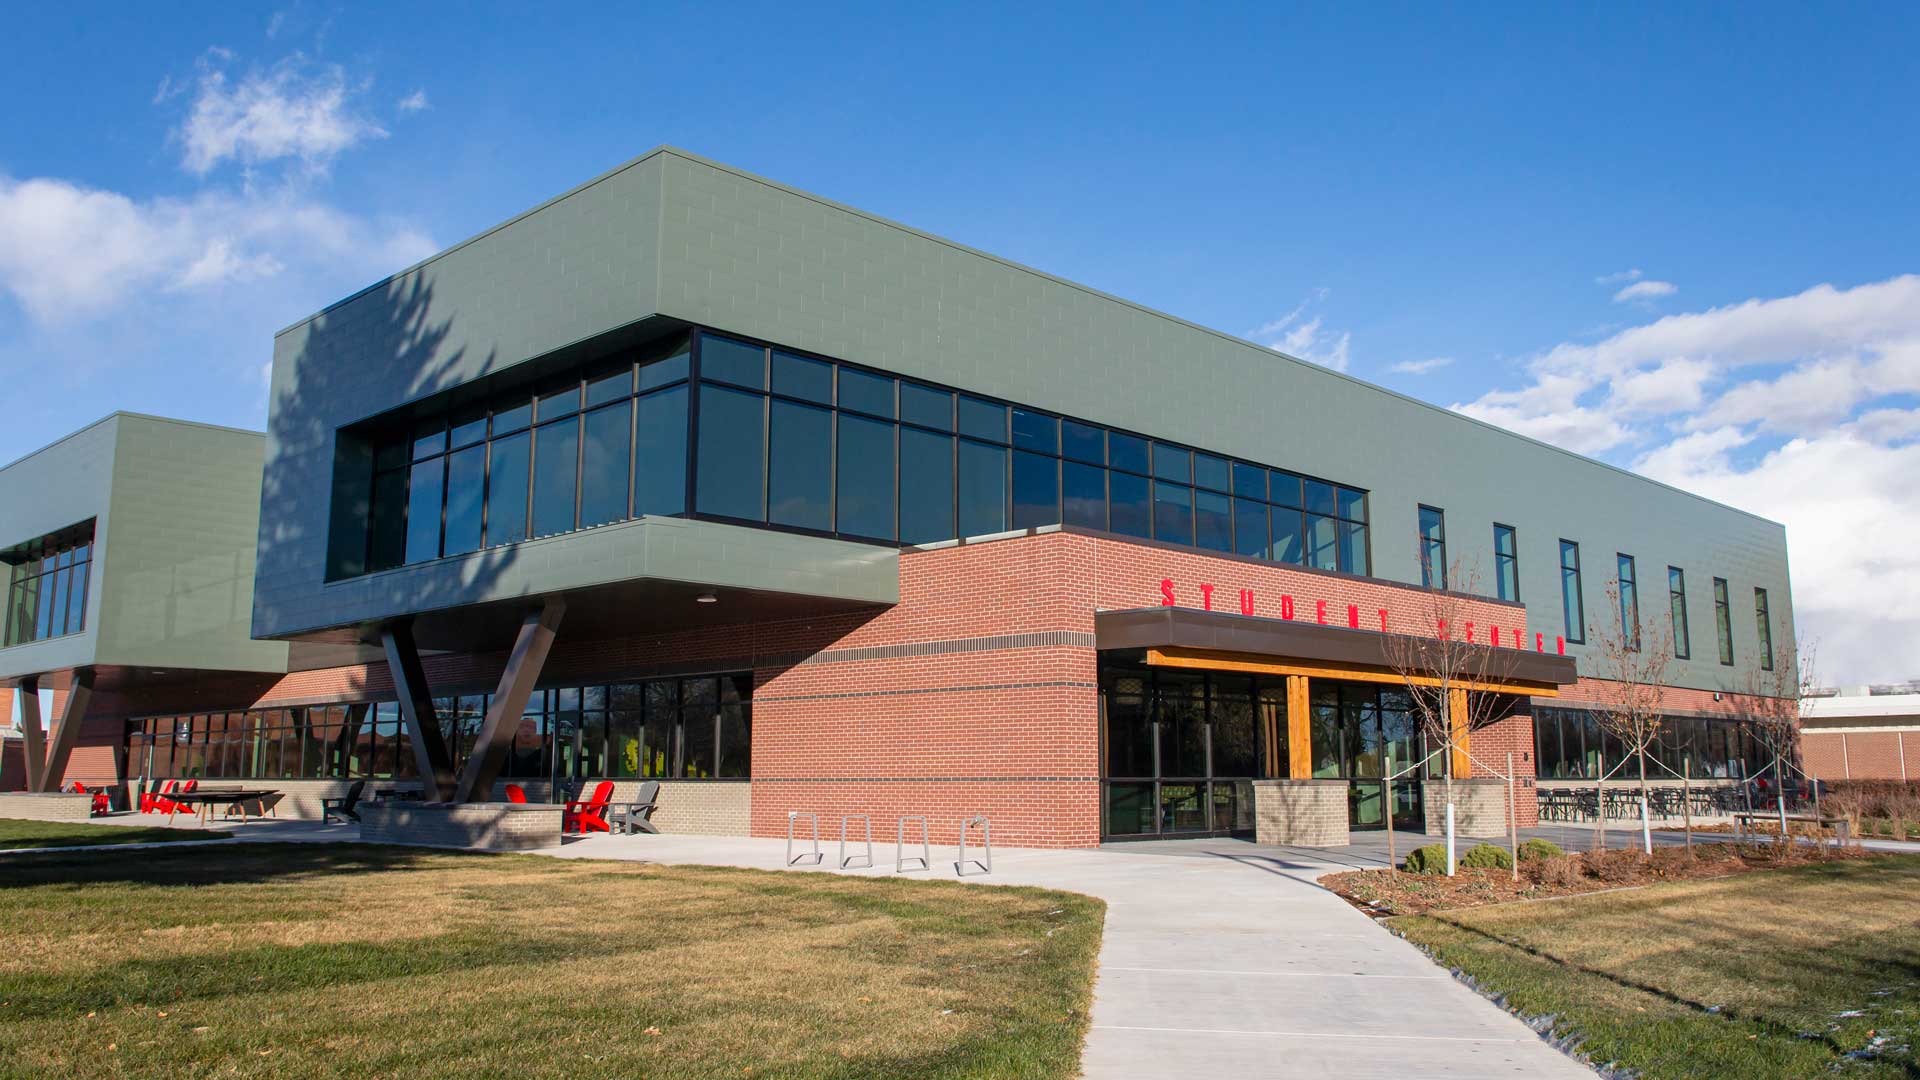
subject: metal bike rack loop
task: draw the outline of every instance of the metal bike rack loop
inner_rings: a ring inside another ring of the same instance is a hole
[[[982,873],[990,874],[992,870],[991,837],[989,818],[985,815],[978,815],[963,820],[960,825],[960,833],[957,858],[955,865],[956,876],[968,876],[967,866],[970,864],[978,867]],[[976,826],[981,830],[982,840],[983,859],[969,859],[967,840],[969,830]]]
[[[823,855],[820,849],[818,823],[817,815],[811,812],[789,811],[788,815],[786,865],[790,867],[795,865],[801,860],[811,860],[805,865],[819,865],[823,860]],[[793,853],[793,847],[796,821],[802,818],[808,819],[811,827],[811,852],[802,852],[797,858]]]
[[[872,824],[870,815],[864,814],[842,815],[840,822],[839,869],[848,869],[850,861],[863,858],[859,855],[849,857],[846,852],[848,837],[848,825],[851,820],[861,820],[865,828],[865,858],[864,869],[873,867]]]
[[[896,849],[896,873],[930,870],[930,847],[928,837],[927,818],[923,815],[909,815],[898,818]],[[906,830],[908,822],[918,822],[921,835],[922,856],[916,857],[904,857],[904,849]],[[919,865],[908,867],[907,863],[917,861]]]

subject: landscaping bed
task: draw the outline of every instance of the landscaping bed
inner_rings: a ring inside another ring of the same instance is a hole
[[[1656,847],[1650,857],[1636,847],[1554,855],[1522,861],[1517,882],[1509,869],[1461,868],[1454,877],[1381,870],[1350,871],[1323,876],[1319,883],[1373,916],[1385,917],[1638,887],[1660,882],[1713,878],[1806,863],[1867,858],[1870,854],[1854,848],[1815,848],[1807,845],[1737,844],[1715,841],[1695,845],[1691,857],[1683,847]]]
[[[1920,856],[1836,857],[1765,869],[1741,859],[1743,869],[1717,878],[1655,881],[1643,888],[1536,903],[1495,904],[1393,919],[1385,924],[1514,1012],[1571,1044],[1607,1075],[1652,1080],[1794,1080],[1829,1076],[1891,1080],[1920,1074]]]
[[[1077,1075],[1105,906],[1091,897],[1028,888],[466,853],[365,845],[251,844],[141,851],[137,858],[80,852],[14,858],[0,876],[0,1078],[437,1077],[585,1078],[1065,1078]]]

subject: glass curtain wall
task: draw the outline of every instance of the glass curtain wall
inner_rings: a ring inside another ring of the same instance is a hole
[[[464,412],[428,418],[375,440],[366,566],[379,570],[647,514],[696,516],[882,543],[914,544],[1060,524],[1359,575],[1371,573],[1366,492],[1355,488],[1101,427],[1012,404],[707,332],[631,362],[593,368]]]
[[[1103,722],[1103,835],[1131,837],[1224,834],[1252,830],[1252,780],[1261,776],[1266,749],[1263,733],[1270,725],[1285,738],[1285,691],[1283,681],[1232,675],[1147,668],[1130,659],[1103,658],[1100,678]]]
[[[1409,695],[1404,690],[1376,684],[1315,680],[1310,685],[1309,715],[1313,777],[1349,780],[1349,826],[1353,829],[1384,829],[1386,807],[1386,764],[1390,752],[1395,774],[1424,759],[1427,745]],[[1394,783],[1392,817],[1395,828],[1416,830],[1425,828],[1420,777],[1441,775],[1437,761]]]
[[[6,564],[7,588],[3,622],[0,626],[0,645],[9,646],[77,633],[84,629],[93,549],[94,522],[44,536],[0,553],[0,563]]]
[[[501,774],[504,778],[564,781],[604,778],[743,779],[750,777],[752,676],[746,672],[537,690],[530,698]],[[153,778],[406,780],[416,778],[413,752],[395,701],[354,706],[328,705],[148,718],[131,723],[128,772]],[[435,698],[435,708],[457,772],[470,755],[483,723],[489,699],[486,694]]]
[[[1766,760],[1763,751],[1740,722],[1703,717],[1669,716],[1663,723],[1660,736],[1649,750],[1648,777],[1655,780],[1669,780],[1683,774],[1699,779],[1722,779],[1753,775]],[[1534,710],[1537,774],[1540,779],[1595,780],[1603,768],[1610,777],[1623,782],[1638,779],[1638,762],[1621,763],[1626,754],[1619,740],[1603,732],[1595,716],[1584,709],[1538,708]]]

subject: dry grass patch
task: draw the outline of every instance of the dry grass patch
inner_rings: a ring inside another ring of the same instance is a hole
[[[1389,925],[1472,978],[1524,1016],[1551,1016],[1556,1031],[1576,1037],[1591,1058],[1646,1078],[1912,1077],[1920,1073],[1920,856],[1833,861],[1535,904],[1494,905],[1392,920]]]
[[[138,861],[79,854],[32,856],[0,869],[0,1077],[708,1077],[1064,1077],[1076,1074],[1103,911],[1099,901],[1071,894],[947,883],[334,846],[254,845],[144,852]]]

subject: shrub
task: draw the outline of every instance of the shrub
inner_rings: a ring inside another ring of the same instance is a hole
[[[1556,887],[1572,887],[1579,883],[1582,876],[1579,861],[1573,857],[1561,854],[1532,859],[1523,859],[1520,870],[1528,880],[1538,884]]]
[[[1459,858],[1459,866],[1467,868],[1502,869],[1511,869],[1513,865],[1512,855],[1506,850],[1488,843],[1482,843],[1475,846]]]
[[[1549,840],[1541,838],[1534,838],[1525,841],[1519,845],[1519,857],[1522,862],[1555,857],[1564,855],[1563,849]]]
[[[1636,880],[1646,868],[1647,858],[1641,851],[1634,849],[1610,849],[1587,853],[1584,859],[1587,871],[1598,880],[1610,884],[1620,884]]]
[[[1423,874],[1446,874],[1446,849],[1444,844],[1430,844],[1411,851],[1406,858],[1403,867],[1408,873]]]

